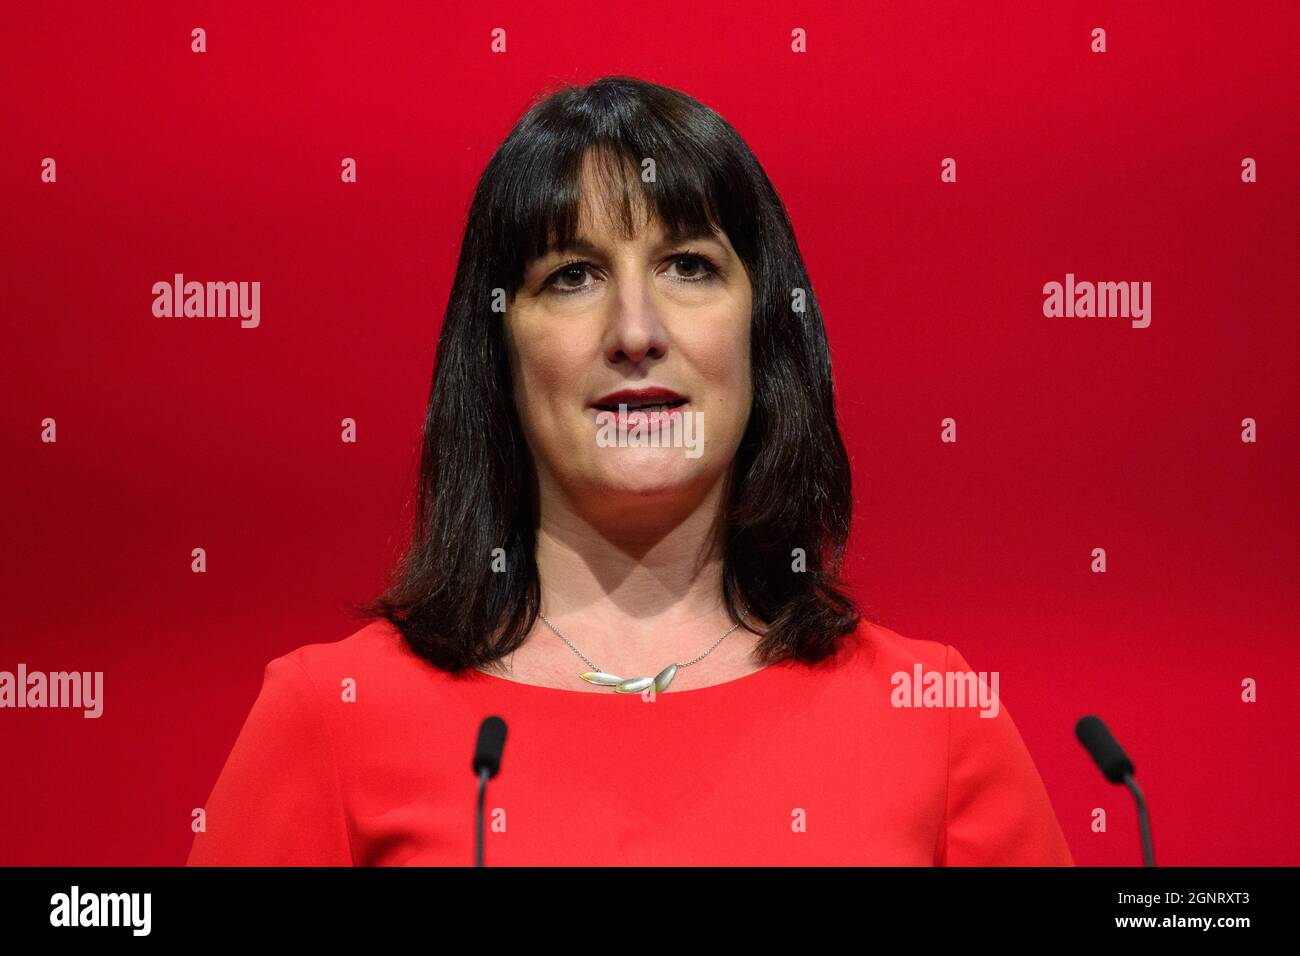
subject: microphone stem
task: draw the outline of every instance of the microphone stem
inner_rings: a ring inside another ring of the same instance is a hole
[[[1145,799],[1132,774],[1126,774],[1123,781],[1133,794],[1137,805],[1145,866],[1155,867],[1154,854]]]
[[[486,767],[480,771],[477,796],[475,865],[481,868],[484,864],[483,858],[484,852],[484,802],[486,787],[490,774]]]

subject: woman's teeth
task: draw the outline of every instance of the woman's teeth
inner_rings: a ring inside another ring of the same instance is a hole
[[[602,411],[619,412],[621,407],[626,408],[627,413],[644,412],[651,413],[668,411],[684,405],[686,400],[682,399],[664,403],[646,404],[638,404],[622,403],[622,405],[602,405],[596,407]]]

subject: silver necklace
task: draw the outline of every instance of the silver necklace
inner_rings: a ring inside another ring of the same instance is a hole
[[[602,670],[582,653],[539,611],[539,617],[592,669],[580,675],[582,679],[594,684],[613,687],[615,693],[639,693],[653,685],[656,693],[665,690],[674,678],[679,667],[689,666],[703,659],[729,635],[742,624],[738,623],[729,628],[706,652],[691,660],[683,663],[671,663],[653,677],[641,677],[625,679]]]

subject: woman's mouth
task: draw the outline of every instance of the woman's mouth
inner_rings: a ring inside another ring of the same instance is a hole
[[[594,406],[597,410],[618,413],[643,412],[650,413],[663,412],[682,407],[686,404],[685,398],[676,401],[663,403],[639,404],[628,402],[616,404],[610,404],[598,403]]]
[[[598,422],[612,421],[622,428],[653,427],[664,424],[681,415],[689,400],[672,390],[656,387],[610,393],[590,405],[595,412]]]

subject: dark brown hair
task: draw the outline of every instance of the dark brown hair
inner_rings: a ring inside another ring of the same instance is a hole
[[[830,358],[822,318],[785,208],[759,163],[736,131],[712,109],[680,92],[633,77],[613,76],[546,94],[529,108],[488,162],[473,196],[439,341],[424,425],[413,534],[384,594],[354,609],[365,617],[390,620],[416,654],[453,673],[496,660],[519,646],[535,624],[541,592],[535,553],[537,514],[534,467],[515,412],[502,312],[492,306],[517,294],[529,260],[574,239],[582,197],[579,188],[583,159],[591,152],[622,196],[622,219],[630,235],[633,225],[628,190],[634,185],[670,234],[723,229],[754,284],[751,345],[753,405],[729,478],[722,539],[724,600],[735,622],[744,608],[766,624],[754,655],[766,664],[791,657],[810,663],[831,655],[839,637],[855,630],[862,616],[838,580],[852,509],[850,466],[836,422]],[[645,182],[639,173],[645,158],[655,159],[655,175]],[[505,571],[491,569],[493,550],[504,550]],[[795,570],[795,549],[802,549],[806,567]],[[803,309],[792,306],[802,289]]]

